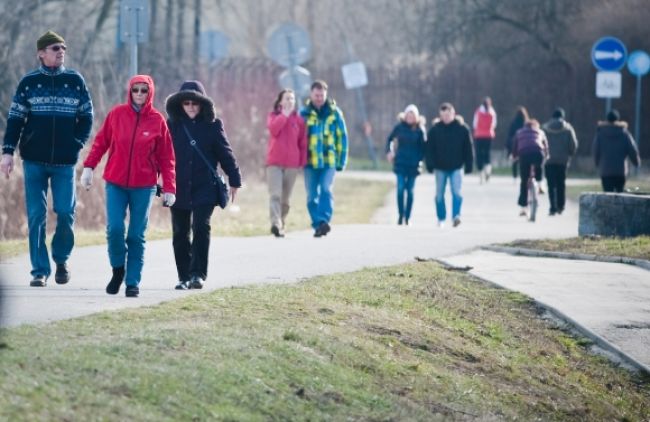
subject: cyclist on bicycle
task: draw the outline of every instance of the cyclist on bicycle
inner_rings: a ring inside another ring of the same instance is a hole
[[[513,151],[513,157],[519,159],[520,173],[521,178],[520,185],[520,192],[518,200],[518,204],[522,207],[520,215],[524,216],[527,215],[528,193],[527,186],[532,166],[534,169],[535,179],[540,183],[542,179],[542,165],[545,159],[548,158],[548,142],[544,133],[540,128],[539,122],[535,119],[531,118],[524,123],[524,127],[517,131],[515,135]]]

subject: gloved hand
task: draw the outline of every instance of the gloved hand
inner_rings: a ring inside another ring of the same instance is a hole
[[[163,206],[168,207],[170,207],[175,203],[176,199],[176,198],[175,194],[171,193],[164,193],[163,196]]]
[[[79,181],[81,185],[82,186],[87,190],[89,190],[92,185],[93,175],[93,169],[85,166],[80,177]]]
[[[10,174],[13,169],[14,165],[13,155],[11,154],[3,154],[1,159],[0,162],[0,171],[5,174],[6,178],[10,178],[9,177]]]

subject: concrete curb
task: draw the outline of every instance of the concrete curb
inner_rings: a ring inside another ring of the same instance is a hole
[[[573,328],[578,332],[590,340],[596,345],[605,351],[611,354],[626,364],[640,372],[650,375],[650,368],[624,352],[615,345],[610,342],[565,314],[554,307],[531,297],[531,299],[534,303],[547,311],[555,317]],[[440,258],[433,258],[432,260],[437,262],[447,268],[470,272],[471,268],[459,268],[451,264]],[[471,276],[494,287],[505,290],[513,291],[495,282],[470,273]],[[481,249],[494,250],[490,247],[481,247]],[[517,248],[507,248],[511,250]],[[575,259],[584,259],[582,258],[572,258]]]
[[[614,263],[620,263],[637,266],[646,270],[650,271],[650,261],[642,259],[637,259],[619,256],[611,256],[565,252],[545,251],[542,250],[514,247],[488,245],[479,247],[479,249],[487,250],[495,252],[507,253],[513,255],[518,255],[534,257],[544,257],[564,259],[596,261]]]

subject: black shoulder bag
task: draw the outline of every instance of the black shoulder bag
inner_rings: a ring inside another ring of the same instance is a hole
[[[212,174],[213,178],[213,182],[217,188],[217,204],[220,208],[225,209],[228,203],[229,197],[229,187],[226,183],[224,177],[218,172],[216,168],[213,168],[209,161],[198,147],[195,139],[191,135],[186,126],[182,124],[184,130],[190,142],[190,144],[196,151],[205,163]]]

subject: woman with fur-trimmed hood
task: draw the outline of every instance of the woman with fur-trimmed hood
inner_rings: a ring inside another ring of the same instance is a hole
[[[602,187],[605,192],[622,192],[625,186],[627,171],[627,157],[637,168],[640,164],[640,156],[635,142],[632,136],[627,129],[627,123],[620,120],[620,115],[617,110],[613,109],[607,115],[607,121],[603,122],[599,122],[592,150],[593,150],[596,167],[598,167],[601,178]]]
[[[222,121],[216,117],[213,99],[207,96],[203,85],[198,81],[185,81],[178,92],[168,97],[166,103],[169,129],[172,137],[176,159],[176,202],[171,208],[174,252],[179,280],[176,290],[201,289],[207,276],[209,247],[210,243],[210,222],[213,211],[217,203],[217,186],[214,182],[213,170],[219,164],[228,177],[232,202],[241,183],[241,175],[237,162],[227,138]],[[191,146],[191,139],[196,142],[195,147]],[[192,239],[190,242],[190,228],[192,232]],[[209,162],[209,168],[203,157]]]
[[[419,114],[418,108],[410,103],[403,112],[398,115],[399,122],[393,129],[387,139],[385,150],[388,161],[393,163],[393,169],[397,177],[398,224],[409,224],[414,197],[413,191],[416,178],[419,174],[419,166],[424,154],[425,133],[424,126],[425,122],[424,117]]]

